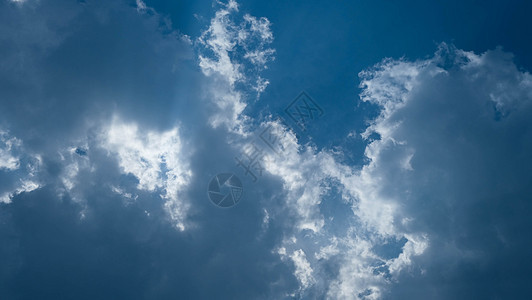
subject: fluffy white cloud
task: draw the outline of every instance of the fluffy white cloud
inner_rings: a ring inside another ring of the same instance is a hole
[[[465,261],[488,265],[493,257],[503,262],[505,256],[492,253],[494,248],[506,249],[523,239],[522,231],[530,225],[523,216],[531,210],[525,200],[530,198],[530,153],[532,149],[531,113],[532,81],[530,74],[517,69],[506,52],[495,50],[479,55],[443,45],[434,57],[413,62],[389,59],[361,73],[361,100],[375,104],[381,112],[362,135],[368,143],[365,153],[369,164],[362,166],[351,166],[338,162],[332,150],[319,150],[311,144],[301,144],[291,130],[278,121],[255,120],[264,128],[269,126],[275,131],[281,145],[280,155],[271,155],[264,163],[266,184],[281,185],[281,191],[275,191],[276,207],[263,198],[254,203],[263,214],[258,241],[272,233],[281,241],[273,249],[292,271],[299,287],[284,294],[303,298],[355,299],[377,299],[383,297],[406,277],[435,274],[442,270],[430,255],[445,263]],[[144,114],[143,105],[131,109],[141,112],[123,119],[115,118],[106,125],[109,115],[95,117],[91,129],[101,133],[94,142],[81,141],[46,154],[47,180],[58,179],[60,195],[66,193],[76,201],[84,198],[82,173],[116,171],[103,165],[116,159],[120,175],[137,180],[136,189],[114,181],[104,188],[132,203],[138,199],[141,192],[159,195],[173,223],[181,230],[187,228],[191,202],[187,198],[192,178],[190,151],[192,147],[182,132],[208,136],[213,128],[193,130],[194,124],[182,124],[157,131],[146,130],[135,117]],[[232,147],[246,146],[255,129],[244,112],[250,93],[260,94],[268,85],[268,80],[259,76],[276,53],[269,46],[273,38],[268,19],[239,14],[238,3],[230,1],[218,10],[206,30],[197,41],[199,65],[206,79],[204,98],[216,107],[206,115],[217,134],[226,129]],[[0,131],[0,174],[11,181],[2,185],[0,201],[10,202],[14,195],[35,190],[43,185],[38,175],[43,162],[38,155],[21,154],[22,141]],[[40,46],[45,49],[57,47],[64,39],[52,27],[32,26],[54,33]],[[155,12],[139,0],[136,8],[139,13]],[[87,156],[82,152],[106,150],[108,155],[102,158],[96,154]],[[35,39],[23,36],[25,48],[31,49]],[[171,106],[172,96],[170,101],[156,104],[164,110]],[[444,273],[452,277],[456,270],[443,266]],[[7,70],[17,70],[20,64],[1,66]],[[125,101],[116,106],[121,109],[136,102]],[[338,207],[334,214],[327,214],[327,208]],[[153,17],[150,34],[159,21]],[[72,110],[68,107],[60,116],[68,116]],[[146,44],[171,43],[170,39]],[[84,126],[75,133],[88,134]],[[191,123],[208,121],[190,118]],[[152,114],[158,117],[161,110],[153,110]],[[54,159],[57,152],[60,158],[56,166]],[[515,253],[523,261],[524,253]],[[507,214],[495,213],[506,208]],[[131,89],[129,83],[120,88]],[[107,97],[105,89],[98,92]],[[135,17],[140,16],[131,8]]]
[[[516,223],[528,226],[516,210],[530,210],[522,202],[529,194],[529,168],[531,164],[529,153],[532,149],[532,132],[529,120],[532,116],[532,76],[527,72],[520,71],[513,63],[511,55],[498,49],[478,55],[443,44],[432,58],[411,62],[400,60],[386,60],[369,70],[361,72],[362,99],[381,107],[381,113],[362,136],[367,137],[377,134],[379,138],[368,145],[365,155],[372,160],[362,171],[368,185],[358,192],[360,201],[384,201],[394,204],[389,223],[406,232],[418,232],[417,236],[408,234],[402,253],[394,260],[388,263],[390,272],[397,275],[398,269],[413,263],[414,257],[423,254],[423,262],[416,265],[432,270],[430,274],[415,273],[420,277],[435,278],[430,287],[444,291],[439,273],[446,272],[448,280],[458,280],[462,271],[460,265],[482,262],[487,269],[499,270],[499,266],[490,264],[489,259],[499,260],[499,246],[507,243],[509,239],[522,239],[512,229]],[[437,255],[439,261],[453,261],[446,266],[438,266],[431,257]],[[503,203],[509,214],[496,209]],[[452,290],[446,298],[456,298]]]
[[[301,282],[298,294],[302,297],[310,297],[314,295],[327,296],[333,299],[376,299],[381,296],[386,285],[390,283],[390,278],[409,265],[413,256],[420,255],[428,245],[426,236],[419,233],[407,233],[396,226],[395,222],[398,217],[399,199],[381,196],[378,191],[379,179],[372,176],[371,171],[374,167],[371,163],[360,170],[335,161],[334,155],[326,150],[320,151],[311,146],[299,145],[294,133],[278,121],[269,121],[262,124],[276,134],[282,150],[280,155],[269,156],[264,165],[267,172],[280,178],[283,182],[285,205],[293,219],[293,227],[288,228],[283,234],[289,238],[283,240],[278,253],[283,257],[291,257],[295,266],[294,275]],[[324,217],[323,208],[336,202],[351,211],[347,219],[328,219]],[[377,247],[386,247],[391,242],[401,240],[405,241],[401,248],[397,249],[388,257],[382,257],[373,250]],[[325,270],[328,264],[339,262],[338,275],[332,277]],[[338,232],[338,228],[344,228],[344,232]],[[306,253],[304,262],[301,253]],[[334,188],[338,193],[330,193]]]
[[[370,165],[361,170],[337,162],[332,153],[326,150],[320,151],[309,145],[300,145],[293,132],[279,121],[264,121],[261,126],[273,129],[281,147],[281,155],[270,155],[264,162],[265,171],[282,180],[286,208],[293,220],[292,224],[282,234],[286,237],[279,247],[280,257],[289,257],[294,267],[294,275],[300,283],[297,294],[303,297],[313,294],[347,299],[365,297],[377,297],[381,295],[381,290],[389,281],[389,273],[398,273],[408,265],[412,256],[421,254],[428,243],[423,234],[402,232],[394,224],[399,204],[396,199],[379,195],[379,179],[372,176],[371,171],[376,166]],[[245,121],[250,118],[242,114],[246,104],[246,85],[237,85],[249,81],[250,75],[243,66],[247,60],[257,70],[265,67],[274,51],[265,47],[273,38],[268,20],[264,18],[257,19],[245,14],[243,23],[237,26],[230,16],[238,11],[236,3],[230,2],[217,12],[208,29],[200,37],[199,42],[212,56],[205,56],[202,51],[199,57],[200,65],[205,75],[213,78],[211,95],[217,107],[210,120],[213,128],[225,123],[227,129],[242,140],[231,142],[244,148],[250,145],[249,138],[255,130]],[[339,202],[352,212],[347,220],[326,220],[321,210],[323,201]],[[391,258],[382,258],[372,251],[374,247],[401,239],[405,240],[404,248],[395,251]],[[336,261],[342,262],[337,277],[331,277],[323,271],[326,265]],[[411,169],[407,156],[401,163],[406,170]],[[259,76],[257,82],[262,81],[261,91],[267,86],[266,81]],[[338,194],[331,197],[329,193],[333,188],[338,189]],[[344,233],[337,233],[337,227],[348,227]],[[277,217],[268,213],[268,222]],[[416,74],[401,74],[409,78]]]
[[[531,74],[518,70],[511,61],[511,56],[499,50],[489,51],[481,55],[456,49],[443,43],[433,58],[413,62],[387,59],[380,64],[361,73],[362,100],[373,103],[381,109],[380,114],[362,135],[369,141],[365,153],[370,162],[361,169],[339,164],[327,150],[319,151],[312,147],[299,144],[290,130],[278,122],[267,122],[262,125],[275,127],[285,149],[280,156],[274,156],[264,164],[268,172],[281,178],[285,189],[286,207],[295,214],[293,230],[286,230],[280,254],[303,252],[316,284],[303,284],[301,267],[293,272],[301,284],[301,295],[327,294],[331,299],[376,299],[384,297],[391,286],[405,276],[424,276],[426,266],[413,261],[427,253],[434,253],[437,245],[449,250],[442,254],[448,259],[477,259],[492,255],[479,240],[477,245],[459,246],[464,233],[475,239],[481,233],[469,224],[475,217],[474,208],[492,213],[489,208],[479,208],[482,202],[487,207],[501,201],[508,201],[510,206],[520,203],[519,197],[527,197],[526,179],[531,176],[524,171],[530,164],[529,153],[532,141],[529,122],[532,106]],[[340,200],[351,208],[353,214],[346,220],[338,221],[325,219],[323,209],[327,202]],[[510,216],[493,224],[489,219],[483,222],[501,243],[507,243],[512,233],[504,230],[512,220]],[[340,262],[337,276],[333,277],[321,271],[326,264]],[[334,229],[346,225],[348,231],[341,235]],[[329,194],[332,187],[339,191],[336,195]]]
[[[117,156],[119,165],[123,172],[135,176],[138,180],[138,189],[154,192],[160,192],[161,197],[166,201],[164,205],[173,221],[180,230],[185,230],[186,216],[189,205],[182,193],[188,184],[192,173],[188,166],[187,158],[184,154],[182,141],[177,127],[165,132],[142,131],[135,123],[126,123],[115,117],[103,134],[102,141],[102,147]],[[115,186],[114,191],[119,191]],[[128,195],[122,192],[121,194]]]
[[[381,289],[388,281],[387,274],[400,272],[402,268],[407,266],[411,257],[422,253],[428,243],[425,235],[418,233],[407,233],[396,226],[401,199],[386,197],[379,193],[380,178],[370,173],[375,167],[373,162],[361,169],[344,165],[336,161],[332,152],[326,150],[318,151],[312,147],[299,145],[294,133],[278,122],[266,122],[263,126],[270,126],[278,136],[283,150],[280,156],[273,156],[266,162],[265,167],[268,172],[280,177],[283,181],[287,207],[295,213],[294,231],[284,233],[301,237],[297,239],[287,239],[283,246],[287,248],[303,247],[306,252],[313,253],[315,258],[310,264],[319,270],[332,259],[342,261],[338,278],[331,278],[324,273],[315,275],[322,281],[321,294],[328,293],[331,297],[358,298],[356,291],[367,290],[365,296],[381,294]],[[348,219],[325,219],[322,209],[331,203],[338,203],[352,210]],[[402,239],[406,240],[402,249],[396,249],[391,257],[382,258],[372,250],[378,246],[386,246],[389,242]],[[342,235],[337,232],[339,226],[347,229]],[[330,194],[331,189],[336,189],[337,193]],[[354,276],[355,269],[358,275]],[[387,270],[380,273],[383,268]]]

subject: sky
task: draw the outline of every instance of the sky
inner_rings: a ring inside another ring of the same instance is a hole
[[[0,299],[530,299],[532,228],[532,48],[531,3],[524,1],[294,1],[30,0],[0,0]]]

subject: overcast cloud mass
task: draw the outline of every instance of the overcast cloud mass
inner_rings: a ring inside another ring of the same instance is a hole
[[[503,2],[428,4],[416,1],[396,3],[261,2],[229,0],[225,2],[135,1],[0,0],[0,299],[531,299],[532,195],[532,45],[529,40],[532,29],[527,13],[532,7],[523,1]],[[228,195],[238,203],[222,208],[212,201]],[[230,187],[223,186],[224,174],[234,175]]]

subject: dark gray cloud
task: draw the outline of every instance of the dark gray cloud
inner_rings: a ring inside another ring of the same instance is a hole
[[[21,6],[3,1],[2,29],[9,33],[2,39],[3,60],[2,119],[4,126],[11,126],[14,136],[25,135],[26,143],[47,144],[42,139],[43,134],[54,143],[84,134],[87,127],[98,125],[97,120],[108,117],[117,111],[125,117],[134,119],[150,127],[171,127],[175,121],[176,116],[186,116],[181,107],[196,101],[200,84],[192,48],[186,37],[168,27],[156,16],[139,15],[133,6],[118,2],[102,4],[90,2],[84,4],[67,2],[41,3],[37,1],[28,1]],[[34,132],[29,136],[29,127]]]
[[[272,197],[272,184],[245,189],[246,201],[231,210],[221,210],[210,203],[206,193],[207,181],[219,171],[237,171],[234,166],[235,147],[227,143],[227,131],[210,127],[207,105],[213,104],[203,91],[211,82],[205,79],[198,66],[191,40],[177,31],[155,12],[138,12],[135,5],[121,2],[99,3],[88,1],[81,3],[27,1],[21,4],[3,1],[2,6],[2,45],[0,114],[3,131],[1,185],[10,202],[0,204],[1,299],[107,298],[136,299],[174,298],[214,299],[219,297],[237,299],[283,297],[284,291],[295,288],[296,282],[289,269],[272,250],[278,242],[275,225],[264,231],[261,203]],[[176,230],[174,218],[165,204],[187,204],[186,231]],[[187,171],[191,171],[178,197],[172,194],[175,186],[166,185],[173,170]],[[114,144],[107,134],[114,128],[118,130],[115,137],[126,136],[132,143]],[[20,188],[20,178],[37,183],[37,188]],[[18,161],[18,169],[7,168],[10,157]],[[143,186],[143,179],[156,185],[152,188]],[[130,136],[122,130],[137,128]],[[160,154],[167,161],[158,165]],[[129,172],[124,166],[124,162],[132,164]]]

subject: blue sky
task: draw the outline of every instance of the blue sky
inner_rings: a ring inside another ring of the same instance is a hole
[[[532,49],[529,13],[532,6],[525,1],[254,1],[86,1],[0,0],[0,299],[514,299],[530,299],[530,259],[532,139]],[[219,207],[208,197],[214,193],[224,198],[229,193],[240,200],[232,207]],[[228,177],[217,174],[233,174],[238,180],[214,192],[210,181]]]

